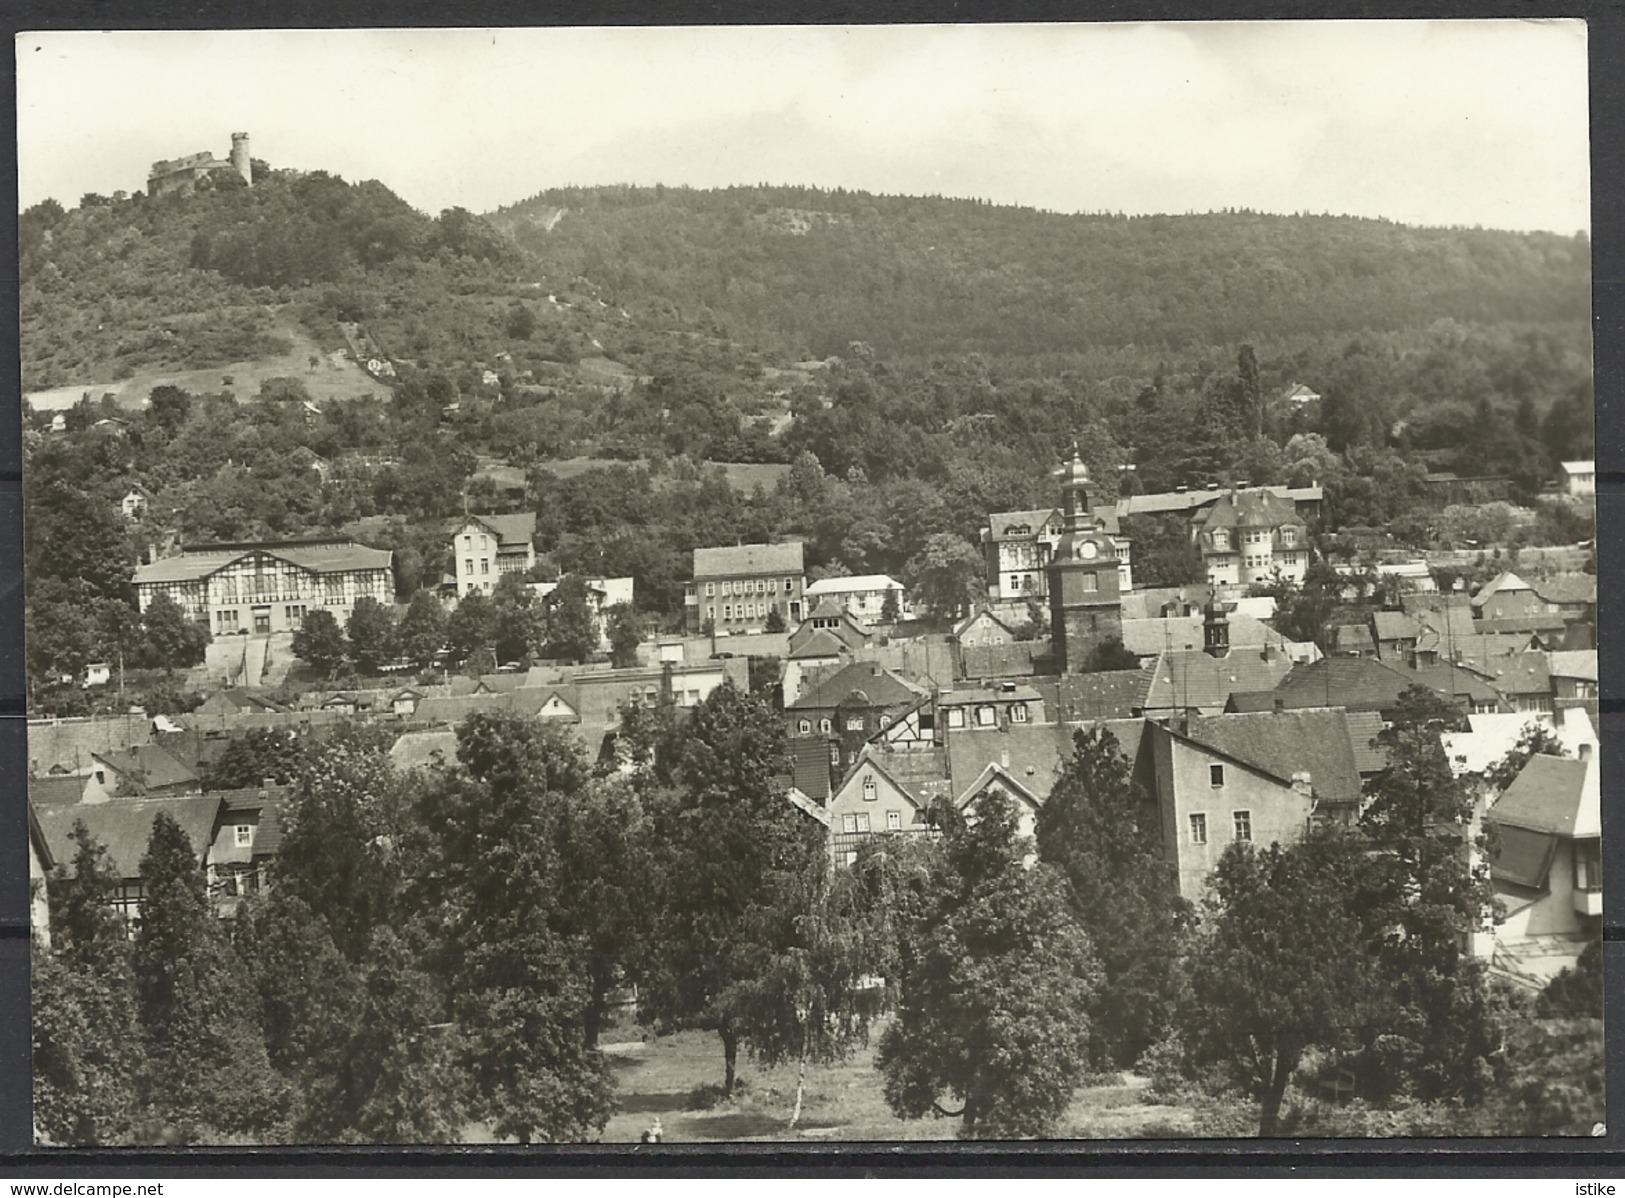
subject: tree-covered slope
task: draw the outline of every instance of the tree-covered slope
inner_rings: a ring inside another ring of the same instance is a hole
[[[1589,243],[1587,238],[1463,229],[1418,229],[1375,220],[1235,212],[1188,216],[1063,215],[968,201],[770,187],[706,191],[617,187],[546,191],[489,218],[559,273],[588,277],[614,302],[656,305],[733,336],[792,354],[827,355],[859,339],[886,356],[973,352],[996,355],[1062,354],[1111,346],[1172,347],[1394,329],[1449,318],[1473,322],[1584,321],[1589,303]]]

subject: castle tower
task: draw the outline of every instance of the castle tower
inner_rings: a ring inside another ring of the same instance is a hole
[[[1062,673],[1083,673],[1094,651],[1106,640],[1121,639],[1122,629],[1119,570],[1114,543],[1094,516],[1090,496],[1091,479],[1075,445],[1071,461],[1054,472],[1061,485],[1064,529],[1049,567],[1049,592],[1051,611],[1052,652]]]
[[[252,186],[252,173],[249,143],[249,134],[245,132],[235,132],[231,134],[232,145],[230,160],[232,166],[248,185]]]

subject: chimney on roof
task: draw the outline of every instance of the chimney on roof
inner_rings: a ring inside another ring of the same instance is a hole
[[[1000,754],[1000,762],[1001,768],[1008,770],[1010,767],[1010,755],[1008,749],[1003,749]]]
[[[261,784],[262,798],[264,793],[277,785],[276,779],[269,777],[263,777]]]
[[[1278,694],[1273,697],[1273,712],[1280,713],[1284,711],[1284,697]]]

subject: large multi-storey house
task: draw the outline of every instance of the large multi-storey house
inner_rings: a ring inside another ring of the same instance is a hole
[[[718,635],[764,631],[771,612],[776,609],[787,628],[803,621],[805,582],[803,542],[696,548],[693,557],[693,580],[685,593],[685,613],[690,633],[698,633],[709,623]]]
[[[1216,588],[1241,588],[1270,581],[1276,575],[1301,583],[1307,570],[1310,555],[1307,524],[1292,502],[1265,488],[1229,491],[1192,521],[1192,535],[1203,556],[1208,582]]]
[[[1058,508],[992,513],[982,535],[989,585],[989,598],[996,603],[1018,603],[1029,599],[1042,605],[1049,595],[1048,568],[1065,528],[1062,512]],[[1133,587],[1130,540],[1121,536],[1116,509],[1107,503],[1093,508],[1102,530],[1109,538],[1118,567],[1120,592],[1129,592]]]
[[[527,574],[535,565],[534,537],[536,525],[536,514],[527,512],[503,515],[481,515],[464,517],[454,534],[451,547],[457,598],[477,590],[489,595],[503,574]]]
[[[192,619],[206,626],[213,635],[246,632],[264,634],[297,630],[307,615],[316,610],[329,610],[342,626],[358,600],[366,596],[389,605],[394,593],[392,552],[335,539],[245,543],[225,543],[183,546],[180,555],[136,567],[133,580],[140,609],[145,612],[160,593],[168,596]]]

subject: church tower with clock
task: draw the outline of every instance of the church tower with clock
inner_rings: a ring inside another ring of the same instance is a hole
[[[1049,566],[1049,595],[1051,611],[1052,651],[1061,674],[1084,672],[1096,648],[1106,641],[1123,637],[1119,571],[1115,545],[1091,506],[1089,472],[1075,445],[1071,460],[1055,472],[1062,490],[1063,531]]]

